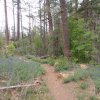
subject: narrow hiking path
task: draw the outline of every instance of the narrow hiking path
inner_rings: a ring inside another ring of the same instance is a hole
[[[52,66],[45,64],[41,66],[45,67],[44,68],[46,72],[45,76],[43,78],[46,83],[46,84],[48,88],[51,93],[51,94],[54,98],[54,100],[75,100],[74,97],[69,88],[68,89],[66,88],[65,87],[63,83],[62,84],[62,80],[58,79],[57,75],[58,74],[54,72],[54,68]]]

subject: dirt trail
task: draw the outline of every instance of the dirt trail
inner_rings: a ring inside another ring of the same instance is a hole
[[[74,98],[70,90],[70,89],[65,88],[65,87],[61,80],[59,78],[58,80],[57,73],[54,72],[54,68],[49,65],[45,64],[43,66],[46,71],[46,76],[45,74],[44,79],[49,90],[50,90],[51,94],[54,98],[54,100],[74,100]]]

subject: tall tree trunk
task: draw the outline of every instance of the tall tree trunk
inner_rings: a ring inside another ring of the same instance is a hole
[[[53,50],[54,52],[53,41],[53,25],[51,12],[50,5],[50,0],[46,0],[46,7],[48,18],[49,29],[49,33],[51,38],[51,41],[49,45],[50,50],[49,48],[49,53],[51,56],[55,54],[54,53]]]
[[[20,32],[21,30],[20,34],[22,40],[24,36],[23,33],[23,18],[22,9],[22,5],[20,3],[20,26],[21,29]]]
[[[46,24],[45,31],[47,34],[48,30],[48,20],[46,15],[46,22],[45,26]]]
[[[47,11],[49,24],[49,34],[52,35],[53,33],[53,25],[51,13],[50,6],[50,0],[46,0]]]
[[[44,50],[43,50],[45,55],[46,52],[46,14],[45,9],[46,11],[45,7],[45,3],[46,5],[45,0],[44,1],[44,26],[43,39],[43,46]]]
[[[15,13],[14,4],[14,0],[12,0],[13,12],[13,23],[14,27],[13,31],[14,37],[14,42],[16,40],[16,36],[15,29]]]
[[[7,4],[6,0],[4,0],[4,4],[5,14],[5,35],[6,45],[8,45],[9,41],[9,35],[8,24],[7,11]]]
[[[40,23],[40,34],[42,40],[43,31],[42,30],[42,18],[41,5],[41,0],[39,0],[39,11],[40,9],[39,13]]]
[[[31,14],[30,11],[31,13],[30,9],[31,11],[30,5],[29,3],[29,35],[28,33],[29,37],[30,44],[31,46]]]
[[[21,39],[20,38],[20,0],[17,0],[17,40]]]
[[[78,7],[78,0],[75,0],[75,10],[77,13]]]
[[[70,55],[70,45],[69,40],[68,27],[67,15],[66,4],[65,0],[60,0],[61,16],[62,24],[62,26],[63,30],[62,28],[63,33],[62,31],[63,35],[64,49],[64,55],[65,57],[69,57]]]
[[[23,31],[23,17],[21,12],[21,34],[22,40],[24,36]]]

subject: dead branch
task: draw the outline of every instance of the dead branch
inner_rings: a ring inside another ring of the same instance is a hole
[[[49,57],[49,55],[43,55],[45,56],[41,56],[40,59],[45,59]]]
[[[12,86],[4,87],[0,87],[0,91],[3,90],[13,89],[18,88],[22,88],[27,87],[36,86],[36,84],[28,84],[26,85],[20,85]]]

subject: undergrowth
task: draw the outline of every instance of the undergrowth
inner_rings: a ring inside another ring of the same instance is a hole
[[[83,90],[88,88],[88,84],[84,82],[79,85],[82,90],[83,88]]]
[[[64,71],[75,68],[79,67],[79,65],[74,63],[75,62],[71,62],[67,59],[66,59],[62,56],[61,56],[57,58],[53,57],[51,57],[44,59],[40,59],[39,57],[31,56],[27,55],[26,58],[31,59],[33,61],[43,64],[48,64],[52,66],[54,66],[55,70],[55,71],[59,72],[60,71]]]
[[[7,81],[7,85],[6,83],[5,86],[17,85],[20,84],[25,84],[34,82],[34,78],[39,76],[45,73],[44,69],[39,65],[41,64],[30,60],[25,60],[21,58],[20,59],[17,57],[10,57],[8,58],[0,58],[0,80],[5,80]],[[4,91],[1,93],[0,94],[0,100],[14,100],[14,99],[19,100],[52,100],[52,96],[49,93],[49,91],[45,84],[45,82],[41,80],[41,85],[35,87],[23,88],[16,89],[9,91],[10,90]],[[14,93],[12,96],[13,91]],[[1,83],[0,86],[2,86]],[[4,83],[3,85],[4,87]],[[12,98],[13,96],[13,99]]]
[[[84,79],[88,78],[89,75],[87,71],[82,69],[77,69],[74,74],[73,76],[69,76],[69,77],[64,79],[64,83],[68,83],[73,81],[76,82],[80,80],[86,80]]]
[[[94,82],[96,90],[95,92],[98,93],[100,93],[100,65],[97,65],[93,66],[92,64],[92,66],[88,68],[88,73],[89,71],[90,76]]]
[[[100,91],[100,65],[94,65],[88,64],[87,67],[88,65],[88,69],[81,69],[79,65],[79,64],[73,62],[66,59],[62,56],[57,58],[53,58],[41,59],[36,57],[32,57],[30,58],[29,56],[29,59],[33,59],[31,60],[44,64],[49,64],[53,66],[54,66],[55,70],[55,71],[59,72],[60,71],[75,70],[75,72],[74,76],[71,76],[66,79],[65,77],[64,82],[64,83],[68,83],[72,81],[75,81],[84,80],[89,77],[91,77],[91,78],[94,82],[96,90],[96,93],[99,93]]]
[[[19,59],[16,57],[11,57],[9,58],[0,58],[0,78],[3,79],[8,80],[7,85],[11,85],[21,83],[27,81],[31,79],[39,76],[43,74],[44,73],[44,69],[41,67],[39,63],[31,61],[27,62],[23,60]]]
[[[99,99],[95,96],[90,96],[89,100],[97,100]]]

